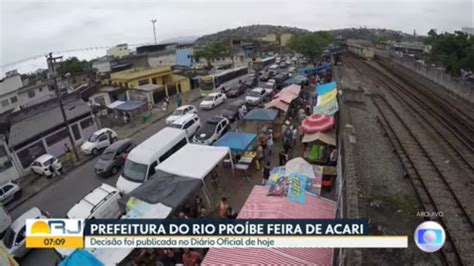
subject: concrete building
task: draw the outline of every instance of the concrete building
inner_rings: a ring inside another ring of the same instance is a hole
[[[23,108],[44,102],[56,97],[55,87],[54,86],[54,81],[51,79],[49,79],[44,81],[42,80],[30,85],[24,86],[18,90],[18,102],[20,107]]]
[[[261,38],[262,41],[272,43],[278,43],[278,38],[277,34],[273,33],[270,33]]]
[[[284,33],[280,34],[280,46],[286,46],[291,38],[292,38],[293,34],[289,33]]]
[[[92,95],[88,97],[88,101],[93,105],[98,106],[107,106],[114,102],[115,101],[119,100],[120,101],[126,101],[127,97],[125,89],[121,88],[117,86],[103,86],[95,91]]]
[[[191,67],[192,65],[192,60],[194,52],[193,48],[178,48],[176,51],[176,65],[181,66]]]
[[[120,58],[126,56],[127,56],[130,54],[128,49],[128,45],[126,44],[119,44],[114,47],[107,49],[106,53],[108,57],[109,56]]]
[[[119,86],[127,89],[128,99],[133,101],[133,97],[129,97],[134,93],[128,90],[138,89],[140,91],[144,90],[153,90],[153,98],[157,101],[161,100],[166,95],[173,95],[178,92],[182,93],[190,90],[190,82],[188,78],[173,74],[170,66],[154,68],[137,68],[114,73],[111,74],[109,85]],[[149,84],[158,86],[158,91],[153,87],[151,86],[142,87]]]
[[[14,75],[8,76],[1,80],[0,81],[0,114],[12,111],[18,106],[18,91],[23,85],[20,75],[16,74]]]
[[[12,114],[11,119],[11,126],[8,141],[15,163],[19,166],[20,174],[24,175],[30,170],[30,166],[34,159],[43,154],[47,153],[56,156],[60,156],[64,154],[64,144],[72,145],[68,138],[68,130],[72,133],[76,145],[79,146],[81,143],[89,138],[91,134],[97,130],[97,126],[95,120],[92,115],[90,106],[86,103],[76,94],[63,95],[64,107],[70,128],[65,127],[57,99],[52,99],[39,105],[30,106]]]
[[[170,49],[166,49],[168,50],[159,51],[151,53],[148,54],[148,65],[151,67],[156,67],[171,66],[176,65],[177,60],[176,51],[177,50]]]
[[[93,68],[100,74],[108,74],[108,73],[120,71],[128,69],[132,67],[132,63],[131,63],[126,59],[131,56],[127,56],[122,58],[123,59],[118,59],[114,57],[110,56],[106,56],[99,58],[92,63],[92,68]]]

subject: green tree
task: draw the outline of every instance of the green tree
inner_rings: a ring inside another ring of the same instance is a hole
[[[327,32],[309,32],[311,33],[306,33],[292,37],[288,43],[288,47],[292,50],[297,52],[305,56],[314,63],[321,55],[324,49],[331,43],[333,39],[331,34]]]
[[[438,35],[433,39],[431,39],[431,50],[430,61],[443,65],[446,71],[451,74],[459,77],[461,68],[473,70],[474,68],[474,38],[469,38],[468,34],[458,31],[454,33],[446,33]]]
[[[377,45],[383,45],[387,44],[388,40],[386,36],[384,35],[379,35],[375,37],[372,42]]]
[[[77,57],[72,57],[67,59],[63,62],[61,64],[58,68],[57,71],[60,75],[65,75],[63,74],[69,73],[72,75],[89,71],[91,69],[90,66],[89,62],[85,60],[80,61]]]
[[[211,61],[215,59],[227,54],[229,52],[228,51],[227,47],[223,44],[219,42],[213,42],[198,50],[193,55],[197,58],[204,58],[206,61],[208,66],[211,67]]]

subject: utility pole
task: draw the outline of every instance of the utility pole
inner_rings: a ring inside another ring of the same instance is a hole
[[[47,56],[48,66],[50,66],[51,73],[51,77],[53,78],[55,89],[57,100],[58,98],[59,105],[63,119],[65,126],[67,129],[69,140],[70,140],[75,159],[77,161],[79,160],[79,156],[76,147],[69,124],[67,118],[64,108],[64,107],[60,91],[56,80],[57,76],[55,72],[54,65],[55,61],[62,58],[62,56],[58,57],[53,57],[53,53],[49,53]]]
[[[155,24],[157,21],[156,19],[152,19],[151,21],[153,25],[154,39],[154,43],[157,44],[156,32],[155,25]]]

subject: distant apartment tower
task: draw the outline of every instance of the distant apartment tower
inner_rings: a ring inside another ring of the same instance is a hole
[[[111,56],[120,58],[129,55],[128,45],[126,44],[119,44],[114,47],[107,49],[106,54],[108,55],[106,56]]]

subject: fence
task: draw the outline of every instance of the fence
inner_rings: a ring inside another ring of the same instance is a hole
[[[395,63],[420,75],[443,87],[450,92],[469,102],[474,103],[474,82],[460,79],[462,78],[455,77],[447,73],[442,69],[436,68],[426,65],[411,58],[397,56],[386,51],[381,51],[376,51],[376,56],[387,61]]]

